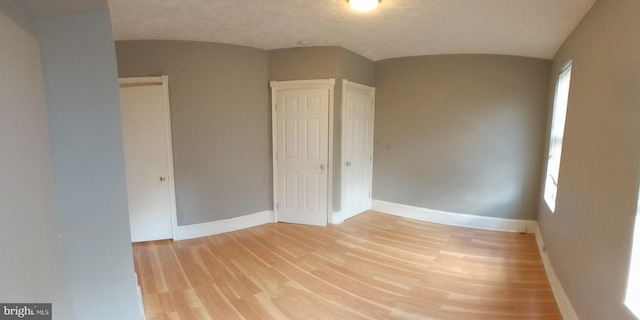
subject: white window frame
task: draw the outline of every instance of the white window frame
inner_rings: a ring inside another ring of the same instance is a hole
[[[636,211],[636,217],[633,238],[631,257],[631,259],[627,284],[627,289],[624,303],[634,314],[635,316],[640,318],[640,195],[638,196],[639,202]]]
[[[561,156],[568,102],[570,87],[572,63],[569,63],[559,74],[556,84],[549,143],[548,157],[545,180],[544,197],[545,201],[551,212],[555,212],[555,208]]]

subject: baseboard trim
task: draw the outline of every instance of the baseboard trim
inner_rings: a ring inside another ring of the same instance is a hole
[[[559,280],[556,275],[545,248],[544,244],[537,221],[529,220],[522,220],[486,217],[454,213],[418,207],[377,200],[373,200],[372,205],[372,210],[378,211],[393,215],[424,221],[448,225],[473,228],[487,230],[513,232],[524,232],[534,234],[545,269],[546,274],[562,316],[566,320],[579,320]]]
[[[138,282],[138,277],[137,273],[134,272],[135,283],[137,296],[138,300],[138,304],[140,315],[140,320],[146,320],[146,318],[144,310],[141,288]]]
[[[243,216],[216,221],[190,225],[181,226],[177,226],[174,236],[174,241],[183,240],[209,236],[217,234],[239,230],[274,222],[273,217],[273,211],[269,210]]]
[[[328,222],[331,224],[340,224],[344,222],[343,216],[341,211],[334,211],[330,221]]]
[[[562,316],[564,320],[579,320],[579,319],[570,301],[563,288],[561,283],[557,277],[545,248],[544,242],[538,226],[536,226],[534,232],[539,251],[544,265],[546,274]]]
[[[390,214],[418,220],[448,225],[473,228],[487,230],[526,233],[533,233],[537,228],[537,222],[533,220],[527,220],[509,219],[462,214],[424,208],[395,203],[379,200],[372,200],[372,210],[378,211]]]

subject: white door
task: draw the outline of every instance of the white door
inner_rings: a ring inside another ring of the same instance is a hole
[[[169,111],[167,88],[167,76],[154,78],[132,78],[120,79],[120,94],[127,187],[132,242],[166,239],[172,238],[172,230],[175,207],[171,150]]]
[[[277,221],[314,225],[326,225],[328,220],[329,134],[329,118],[330,92],[327,85],[321,86],[306,85],[289,87],[287,83],[302,84],[307,82],[301,81],[293,82],[272,82],[274,102],[274,158],[275,210]]]
[[[343,108],[342,133],[342,219],[348,219],[371,208],[372,172],[374,121],[374,102],[375,88],[370,87],[343,80]]]

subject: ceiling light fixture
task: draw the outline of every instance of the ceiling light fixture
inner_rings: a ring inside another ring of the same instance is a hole
[[[352,9],[361,12],[368,12],[374,10],[378,5],[380,1],[381,0],[347,0],[350,5]]]

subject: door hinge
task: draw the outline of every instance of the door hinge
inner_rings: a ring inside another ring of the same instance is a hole
[[[276,203],[276,209],[279,209],[279,203]]]
[[[370,155],[370,162],[372,162],[372,155]]]

